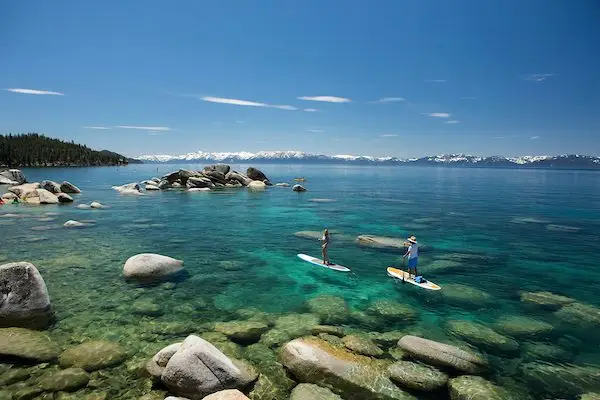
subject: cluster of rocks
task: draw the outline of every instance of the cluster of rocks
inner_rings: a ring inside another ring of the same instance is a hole
[[[82,193],[79,188],[67,181],[60,183],[48,180],[32,183],[28,183],[23,173],[19,170],[12,169],[6,171],[0,172],[0,185],[12,185],[7,188],[8,192],[1,196],[4,201],[12,201],[16,199],[29,204],[50,204],[69,203],[73,202],[72,194]]]
[[[207,191],[226,188],[239,188],[246,187],[251,190],[263,190],[270,186],[286,187],[290,185],[286,183],[278,183],[273,185],[267,176],[261,171],[252,167],[248,168],[245,174],[232,170],[230,166],[226,164],[217,164],[204,167],[201,171],[181,169],[167,174],[159,178],[155,177],[148,180],[143,181],[141,185],[137,183],[131,183],[120,186],[113,186],[113,188],[122,194],[133,195],[142,195],[142,184],[145,191],[155,191],[171,189],[184,189],[190,192],[196,192]],[[292,189],[297,192],[306,191],[306,189],[300,185],[294,185]]]

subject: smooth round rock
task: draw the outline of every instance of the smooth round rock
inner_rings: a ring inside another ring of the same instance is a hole
[[[57,391],[74,391],[86,386],[90,379],[89,373],[80,368],[69,368],[62,370],[49,372],[45,374],[39,379],[38,384],[44,391],[56,392]]]
[[[89,372],[114,366],[122,363],[126,358],[126,354],[119,344],[113,342],[103,341],[92,341],[85,342],[77,346],[67,349],[60,355],[59,360],[61,367],[65,368],[70,367],[76,367],[81,368]]]
[[[317,385],[305,383],[301,383],[293,389],[289,400],[343,400],[341,397],[334,393],[330,390]]]
[[[262,334],[266,332],[269,328],[266,324],[256,321],[230,321],[228,322],[223,322],[215,324],[215,331],[222,333],[235,342],[247,344],[251,343],[255,343],[259,341]]]
[[[444,373],[434,368],[408,361],[399,361],[388,367],[388,371],[392,380],[399,385],[408,389],[423,391],[434,391],[440,389],[446,385],[448,381],[448,376]]]
[[[547,335],[553,331],[554,327],[549,323],[522,316],[505,316],[498,319],[494,325],[494,327],[497,331],[510,336],[519,338],[541,336]]]
[[[367,356],[378,357],[382,356],[385,353],[374,343],[370,339],[356,335],[349,335],[342,338],[342,342],[347,348],[355,353]]]
[[[144,253],[130,257],[124,265],[123,274],[125,278],[135,279],[139,281],[150,282],[162,280],[179,272],[183,269],[183,261],[162,255],[150,253]]]
[[[521,400],[516,397],[511,395],[504,389],[478,376],[472,376],[464,375],[450,380],[448,386],[449,386],[450,396],[451,400]]]
[[[446,326],[448,331],[452,334],[478,347],[490,352],[498,353],[510,353],[518,351],[520,345],[514,340],[500,334],[488,327],[484,325],[470,321],[458,320],[454,321],[449,321]]]
[[[0,355],[15,357],[31,362],[46,362],[55,360],[60,355],[60,348],[44,333],[23,328],[0,328]]]

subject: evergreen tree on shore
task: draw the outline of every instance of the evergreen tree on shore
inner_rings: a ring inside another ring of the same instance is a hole
[[[119,154],[107,151],[96,151],[82,145],[51,138],[35,133],[17,134],[0,135],[0,166],[17,167],[71,166],[94,166],[127,164],[130,160]]]

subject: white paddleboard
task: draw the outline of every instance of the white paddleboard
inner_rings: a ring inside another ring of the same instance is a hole
[[[407,282],[425,289],[434,290],[440,290],[441,288],[440,286],[432,282],[428,281],[421,283],[416,282],[410,275],[408,272],[392,267],[388,267],[387,270],[388,275],[394,278]]]
[[[301,259],[310,263],[321,267],[330,269],[342,272],[348,272],[351,270],[350,269],[344,266],[339,265],[335,264],[325,265],[322,260],[305,254],[297,254],[297,256]]]

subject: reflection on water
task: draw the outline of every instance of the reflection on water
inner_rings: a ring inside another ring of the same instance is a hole
[[[128,353],[128,362],[94,373],[94,384],[77,392],[82,394],[105,393],[110,398],[137,398],[150,390],[148,378],[140,374],[140,365],[161,348],[192,333],[203,333],[228,355],[252,360],[252,350],[214,334],[214,322],[258,318],[275,321],[279,316],[312,313],[323,323],[344,326],[347,332],[361,333],[401,331],[486,352],[494,369],[487,378],[523,396],[575,398],[588,385],[589,377],[600,372],[600,300],[595,289],[600,282],[597,208],[591,207],[598,195],[600,174],[584,172],[321,166],[261,166],[273,182],[293,182],[293,176],[306,176],[307,193],[296,193],[285,187],[272,187],[264,192],[250,193],[243,189],[216,193],[153,192],[143,197],[122,197],[109,186],[147,179],[178,167],[158,165],[121,168],[25,170],[30,182],[47,178],[72,181],[84,191],[72,206],[31,207],[6,205],[0,208],[0,262],[29,261],[36,265],[46,281],[57,317],[48,334],[64,349],[89,340],[103,339],[118,342]],[[444,287],[441,292],[430,292],[389,279],[384,268],[401,263],[401,252],[360,247],[352,239],[362,233],[401,238],[413,233],[430,248],[422,254],[420,266],[428,278]],[[158,253],[184,260],[187,275],[175,282],[139,287],[122,279],[121,272],[126,258],[144,252]],[[352,274],[339,274],[298,260],[296,253],[320,254],[319,242],[309,236],[293,235],[299,231],[319,231],[326,227],[332,231],[331,259],[352,269]],[[262,337],[275,349],[294,336],[282,322]],[[27,367],[28,377],[3,383],[12,391],[35,385],[40,367]],[[61,225],[69,219],[96,222],[80,229],[67,229]],[[389,317],[387,310],[405,308],[414,311],[414,317]],[[554,304],[552,294],[532,295],[528,292],[550,292],[570,298],[568,305]],[[395,340],[377,342],[386,352],[383,358],[393,359]],[[75,205],[95,201],[111,207],[104,209],[77,209]],[[281,379],[281,392],[272,398],[287,398],[291,385]],[[340,298],[308,302],[312,298],[325,295]],[[389,301],[383,312],[377,311],[381,300]],[[0,374],[10,365],[0,365]]]

